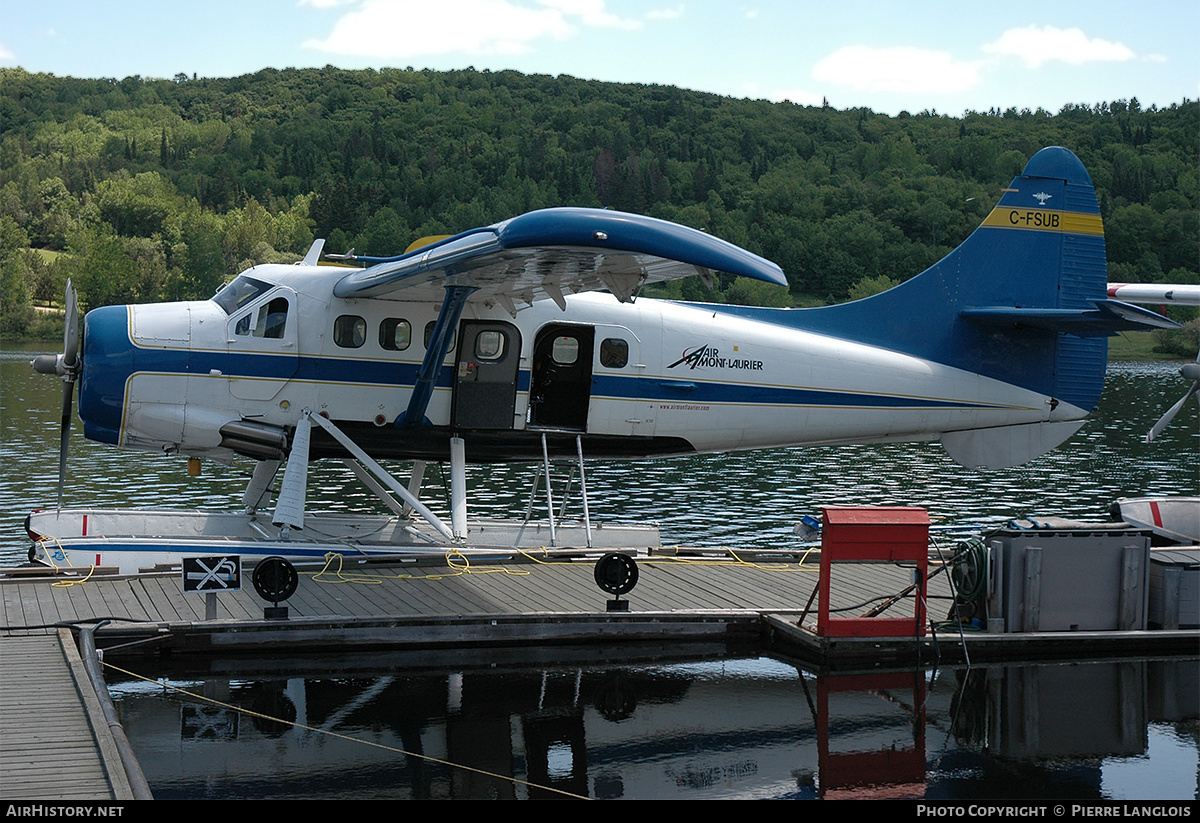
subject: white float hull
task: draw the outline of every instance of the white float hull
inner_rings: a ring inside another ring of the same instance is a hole
[[[469,521],[466,539],[460,543],[446,543],[424,523],[379,515],[308,513],[304,531],[292,530],[285,540],[268,516],[218,512],[135,509],[67,509],[38,511],[30,515],[28,529],[35,542],[35,560],[57,567],[117,566],[124,575],[164,565],[178,566],[184,556],[240,555],[244,565],[251,565],[268,556],[281,556],[295,563],[324,562],[330,553],[352,559],[395,557],[438,556],[452,550],[470,556],[510,557],[514,552],[549,548],[552,544],[548,523],[492,520]],[[605,525],[593,523],[590,530],[591,550],[643,550],[660,545],[658,527],[651,525]],[[554,545],[559,548],[589,548],[589,536],[582,522],[556,523]]]
[[[1190,544],[1200,543],[1200,497],[1180,497],[1119,498],[1113,505],[1113,514],[1122,520],[1135,526],[1152,530],[1155,534],[1177,543]]]

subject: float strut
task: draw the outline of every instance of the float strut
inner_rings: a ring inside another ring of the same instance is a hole
[[[465,463],[465,444],[462,438],[455,436],[450,439],[452,528],[455,539],[462,540],[467,536],[467,517]]]

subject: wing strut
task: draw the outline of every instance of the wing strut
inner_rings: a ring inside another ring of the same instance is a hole
[[[444,360],[449,351],[455,331],[468,297],[478,289],[474,287],[447,285],[445,289],[446,293],[420,368],[408,408],[395,421],[396,428],[409,428],[430,424],[425,415],[430,401]]]
[[[292,449],[277,502],[274,523],[292,528],[303,529],[305,482],[308,465],[308,448],[309,432],[313,421],[322,428],[385,486],[399,497],[422,517],[448,541],[455,541],[455,536],[450,527],[416,498],[388,472],[328,419],[306,408],[297,427]]]

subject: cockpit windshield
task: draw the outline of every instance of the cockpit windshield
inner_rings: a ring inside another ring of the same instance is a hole
[[[228,315],[234,312],[271,288],[272,286],[259,280],[243,275],[239,275],[212,298]]]

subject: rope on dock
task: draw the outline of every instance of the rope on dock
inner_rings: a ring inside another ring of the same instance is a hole
[[[344,555],[333,553],[326,554],[326,564],[319,573],[303,572],[315,582],[335,585],[353,583],[368,585],[378,585],[387,580],[438,580],[472,574],[494,574],[501,573],[512,576],[527,576],[532,573],[526,570],[512,569],[505,567],[471,567],[470,558],[454,548],[445,554],[447,565],[451,571],[446,573],[431,573],[422,575],[402,573],[383,575],[372,575],[357,573],[348,575],[343,572]]]
[[[50,585],[55,588],[67,588],[87,582],[95,574],[96,564],[91,564],[84,578],[69,580],[59,580]],[[57,545],[68,562],[65,568],[76,569],[70,563],[68,554],[57,537],[49,536],[42,538],[39,542],[43,543],[52,541]],[[43,552],[47,562],[54,573],[59,573],[63,570],[54,561],[51,552]]]
[[[363,585],[380,585],[387,580],[442,580],[466,575],[501,574],[512,576],[530,576],[532,571],[503,566],[472,566],[471,557],[452,547],[444,556],[449,571],[420,574],[399,573],[383,574],[345,573],[344,568],[345,555],[332,552],[325,554],[325,566],[318,572],[301,572],[314,582],[332,585],[356,584]],[[722,567],[738,567],[778,573],[817,573],[820,567],[805,564],[805,560],[816,548],[808,549],[793,568],[792,564],[775,562],[769,564],[755,563],[742,558],[732,549],[721,547],[731,558],[662,556],[638,557],[638,565]],[[537,566],[580,565],[579,561],[570,559],[558,560],[548,559],[550,548],[543,547],[539,550],[518,548],[514,553]]]
[[[729,554],[732,559],[720,558],[687,557],[655,555],[648,559],[638,559],[639,565],[689,565],[751,568],[776,573],[795,573],[799,572],[812,573],[819,572],[819,566],[804,565],[808,555],[819,549],[812,547],[806,550],[794,568],[786,562],[773,562],[769,564],[757,563],[743,559],[735,550],[724,546],[719,549]]]

